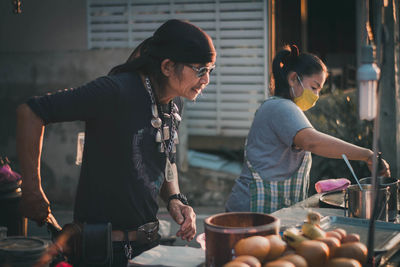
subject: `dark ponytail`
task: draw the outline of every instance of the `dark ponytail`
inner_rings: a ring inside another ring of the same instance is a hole
[[[141,43],[137,46],[128,58],[126,62],[120,65],[118,65],[111,69],[108,75],[111,75],[124,72],[132,72],[138,70],[145,72],[147,68],[153,69],[149,66],[157,66],[157,63],[162,62],[159,60],[155,60],[150,56],[148,52],[151,41],[154,38],[152,37],[146,39]],[[150,73],[146,73],[147,75]]]
[[[290,92],[290,87],[288,83],[288,74],[291,72],[296,72],[301,78],[304,76],[311,76],[311,75],[323,72],[327,73],[327,69],[325,65],[316,55],[308,53],[299,53],[299,48],[295,45],[287,45],[281,50],[277,53],[273,61],[272,66],[272,72],[273,76],[271,80],[271,95],[273,95],[288,99],[291,99]]]
[[[166,82],[166,77],[162,74],[161,67],[161,62],[166,58],[152,55],[151,50],[154,45],[154,36],[146,39],[136,47],[129,57],[125,63],[118,65],[111,69],[108,75],[113,75],[118,73],[129,72],[135,72],[139,71],[145,75],[151,77],[157,88],[163,88]]]

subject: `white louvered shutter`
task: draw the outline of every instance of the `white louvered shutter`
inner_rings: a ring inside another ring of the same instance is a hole
[[[266,3],[262,0],[150,0],[87,0],[88,20],[88,39],[89,49],[96,48],[118,48],[135,47],[142,41],[151,36],[156,29],[167,20],[173,18],[187,20],[200,27],[208,33],[212,38],[217,51],[216,69],[210,77],[210,83],[204,92],[194,103],[190,102],[186,103],[187,121],[189,134],[196,135],[245,137],[250,127],[255,111],[267,95],[267,89],[268,74],[266,70],[267,63],[267,34]]]

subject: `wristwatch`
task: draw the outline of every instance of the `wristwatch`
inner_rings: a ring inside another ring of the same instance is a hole
[[[169,212],[170,201],[174,199],[178,199],[179,200],[185,205],[189,205],[188,201],[185,195],[180,193],[176,194],[174,194],[170,196],[169,196],[168,200],[167,209]]]

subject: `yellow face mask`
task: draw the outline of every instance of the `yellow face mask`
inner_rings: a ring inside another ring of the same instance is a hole
[[[303,89],[303,91],[301,95],[297,97],[294,97],[294,100],[293,100],[298,107],[303,111],[305,111],[309,109],[314,106],[319,98],[320,97],[316,94],[314,94],[312,90],[304,88],[304,87],[299,77],[297,76],[299,82]],[[293,87],[291,87],[293,95],[295,96]]]

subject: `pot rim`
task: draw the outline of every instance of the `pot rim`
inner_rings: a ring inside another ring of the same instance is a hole
[[[400,180],[397,179],[393,177],[377,177],[377,179],[380,179],[384,181],[385,180],[392,180],[392,182],[380,184],[381,185],[386,186],[384,185],[389,185],[398,184],[400,181]],[[359,179],[360,183],[365,184],[371,184],[371,183],[367,183],[366,181],[370,180],[370,182],[372,182],[372,177],[365,177],[363,178]]]
[[[250,233],[256,233],[262,231],[266,231],[277,228],[279,232],[280,224],[280,219],[274,216],[268,214],[256,212],[223,212],[225,213],[220,213],[212,215],[204,219],[205,229],[211,229],[215,232],[231,234],[232,233],[239,233],[243,234]],[[228,215],[232,214],[242,214],[244,215],[249,214],[265,216],[269,217],[273,219],[273,221],[267,224],[255,226],[239,227],[221,226],[211,223],[211,220],[216,217],[221,216]]]
[[[371,185],[373,184],[361,184],[363,190],[362,191],[366,191],[368,192],[373,191],[376,189]],[[348,191],[361,191],[360,189],[358,184],[351,184],[353,185],[349,185],[346,189]],[[386,184],[379,188],[379,191],[389,191],[389,186]]]

